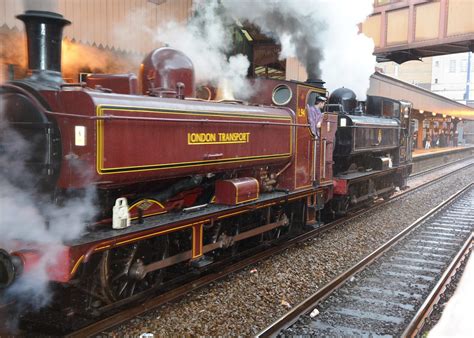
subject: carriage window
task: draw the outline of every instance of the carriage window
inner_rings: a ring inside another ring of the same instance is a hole
[[[273,103],[277,105],[285,105],[291,100],[292,96],[292,92],[290,88],[286,85],[279,85],[273,90],[272,99]]]
[[[396,102],[394,102],[393,107],[393,117],[400,118],[400,113],[401,109],[400,107],[400,103]]]
[[[400,104],[397,102],[390,101],[388,100],[384,100],[383,103],[383,116],[390,117],[399,117],[400,115]]]
[[[382,115],[381,111],[382,105],[382,98],[374,96],[367,96],[366,107],[366,113],[367,115],[380,116]]]

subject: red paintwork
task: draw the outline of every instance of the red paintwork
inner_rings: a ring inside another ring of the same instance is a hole
[[[161,94],[156,91],[156,96],[169,97],[177,97],[172,92],[176,91],[176,87],[179,82],[184,83],[184,95],[187,97],[195,97],[195,87],[194,68],[192,62],[186,55],[181,52],[171,48],[164,47],[155,50],[146,56],[141,66],[140,74],[142,89],[142,93],[146,94],[154,90],[161,91]]]
[[[316,174],[317,180],[319,184],[332,183],[333,173],[333,152],[338,121],[338,116],[335,114],[324,113],[322,122],[321,123],[320,134],[320,138],[318,141],[318,157],[316,169]],[[324,153],[323,149],[324,145],[326,147],[326,151]],[[325,166],[325,171],[322,170],[324,164]]]
[[[37,247],[31,248],[30,244],[30,248],[26,250],[13,251],[11,254],[17,256],[22,260],[23,266],[23,274],[36,273],[35,269],[38,267],[38,264],[46,264],[46,270],[48,280],[60,282],[66,282],[70,280],[70,272],[72,268],[71,264],[72,262],[72,258],[69,247],[57,245],[53,246],[49,245],[45,248],[44,244]],[[49,257],[42,257],[45,253]]]
[[[235,205],[258,199],[259,193],[259,184],[257,180],[253,178],[245,177],[226,180],[221,180],[216,182],[215,191],[215,204]]]
[[[335,195],[346,195],[348,192],[348,181],[343,179],[334,179],[333,182],[333,191]]]
[[[190,175],[239,170],[240,176],[255,176],[262,169],[275,173],[285,168],[277,181],[277,188],[295,190],[312,189],[313,149],[306,113],[306,97],[313,87],[294,82],[286,82],[295,93],[286,108],[279,108],[164,98],[111,94],[79,88],[66,88],[59,92],[40,92],[50,106],[61,133],[62,151],[61,173],[58,182],[59,188],[80,188],[97,181],[102,188],[123,186],[141,182],[173,179]],[[119,241],[119,236],[110,241],[100,242],[68,247],[57,266],[59,272],[51,279],[66,281],[78,270],[73,268],[80,259],[87,261],[90,254],[108,247]],[[213,133],[217,132],[229,133],[234,132],[243,133],[250,132],[249,143],[188,145],[188,133]],[[200,187],[174,197],[165,204],[165,211],[193,205],[200,194]],[[147,165],[210,160],[209,155],[224,154],[215,161],[193,166],[148,169]],[[274,87],[283,81],[269,80],[262,83],[259,88],[261,101],[252,98],[253,103],[266,103]],[[86,146],[75,146],[74,141],[74,129],[77,125],[86,127]],[[103,127],[103,163],[98,160],[98,143],[101,139],[97,129]],[[131,120],[123,119],[97,120],[97,115],[118,117],[147,118],[151,120]],[[121,240],[137,238],[157,230],[151,230],[121,237]],[[321,134],[332,142],[334,137],[333,118],[328,116],[332,132]],[[244,156],[265,156],[260,160],[238,161]],[[121,173],[113,168],[125,166],[130,167],[142,166]],[[332,195],[332,190],[330,186],[322,190],[327,201]],[[180,221],[162,228],[176,229],[183,225]],[[251,179],[252,185],[248,191],[255,193],[255,180]],[[198,228],[193,230],[199,238],[193,237],[194,242],[199,240],[200,233]],[[73,116],[54,115],[54,112],[77,115]],[[159,121],[156,117],[173,119],[173,121]],[[268,157],[276,154],[286,154],[279,158]],[[229,159],[236,162],[224,163],[221,159]],[[100,112],[97,107],[111,107]],[[327,167],[328,181],[332,168]],[[327,165],[330,166],[331,158],[327,156]],[[322,154],[318,150],[317,159]]]
[[[80,188],[92,182],[101,182],[103,187],[207,173],[272,165],[283,166],[290,161],[293,154],[294,129],[291,125],[294,121],[294,117],[290,110],[264,107],[158,98],[145,96],[135,96],[108,94],[76,88],[62,91],[57,95],[43,93],[51,105],[61,112],[80,115],[76,117],[55,116],[61,132],[63,152],[62,165],[58,186],[62,188]],[[248,142],[225,144],[189,144],[188,134],[248,133]],[[77,125],[86,127],[86,146],[74,146],[74,129]],[[99,122],[95,119],[98,115],[103,116],[142,118],[150,119],[146,121],[112,119]],[[163,118],[179,120],[172,122],[153,120],[152,119]],[[97,132],[103,129],[103,139]],[[103,154],[97,153],[103,144]]]
[[[275,105],[272,101],[272,94],[274,89],[281,84],[285,84],[292,90],[292,98],[285,106],[293,110],[296,116],[296,123],[302,126],[297,127],[295,133],[296,140],[295,149],[295,157],[292,164],[280,177],[278,183],[278,188],[292,190],[306,189],[312,187],[313,179],[318,179],[314,177],[314,142],[309,128],[306,105],[308,96],[310,92],[315,91],[323,95],[327,94],[325,89],[312,86],[309,84],[299,82],[263,79],[256,79],[256,87],[259,93],[250,99],[251,102],[268,105]],[[334,135],[330,134],[327,141],[334,141]],[[316,156],[319,159],[321,155],[320,149],[317,149]],[[328,177],[329,182],[331,177]]]
[[[88,88],[95,89],[100,87],[111,90],[113,93],[139,95],[138,87],[138,83],[137,78],[135,74],[89,74],[86,79],[86,84]]]

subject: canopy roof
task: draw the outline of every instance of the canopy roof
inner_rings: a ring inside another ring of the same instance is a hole
[[[402,100],[409,101],[413,104],[413,108],[426,113],[448,117],[453,117],[474,120],[474,108],[465,105],[430,91],[378,72],[376,72],[371,76],[369,92],[366,94],[371,95],[383,96],[398,100]]]

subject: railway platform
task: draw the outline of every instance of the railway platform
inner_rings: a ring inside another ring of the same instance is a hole
[[[474,145],[465,145],[467,146],[447,147],[440,147],[442,148],[437,147],[428,149],[415,149],[413,152],[413,157],[428,156],[433,154],[437,154],[437,155],[453,153],[460,152],[465,152],[474,149]]]
[[[432,338],[452,336],[465,337],[472,335],[472,325],[471,321],[472,315],[471,311],[472,301],[474,298],[474,290],[472,286],[474,283],[474,260],[471,255],[466,266],[457,288],[454,294],[445,307],[438,323],[429,333],[428,337]]]
[[[416,173],[421,171],[430,169],[447,163],[474,157],[474,145],[465,145],[467,146],[450,147],[436,148],[432,148],[427,150],[423,149],[415,149],[413,152],[413,172]]]

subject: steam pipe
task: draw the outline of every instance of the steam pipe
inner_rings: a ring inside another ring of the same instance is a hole
[[[21,258],[15,255],[10,255],[4,250],[0,248],[0,289],[4,289],[10,286],[19,275],[23,272],[23,268],[24,264]]]

